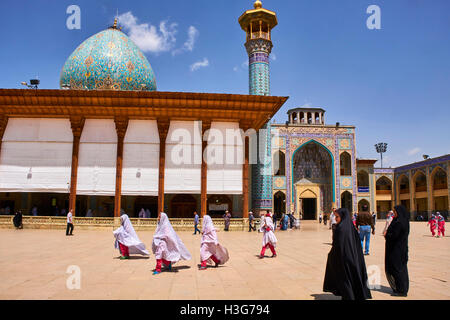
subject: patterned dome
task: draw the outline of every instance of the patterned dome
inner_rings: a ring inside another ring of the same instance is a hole
[[[112,90],[135,90],[156,91],[156,80],[152,69],[148,61],[136,45],[122,32],[115,27],[111,27],[90,37],[86,40],[69,56],[61,72],[60,87],[69,85],[71,89]]]

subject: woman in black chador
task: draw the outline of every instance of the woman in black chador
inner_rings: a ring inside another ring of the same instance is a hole
[[[23,228],[22,221],[22,215],[21,211],[16,211],[15,215],[13,219],[13,223],[16,228],[17,229],[21,229]]]
[[[406,296],[409,288],[409,279],[407,266],[408,258],[408,239],[410,227],[409,226],[409,213],[404,206],[401,205],[394,208],[394,217],[385,235],[386,242],[385,247],[385,271],[387,279],[395,295]]]
[[[326,270],[323,288],[323,292],[330,292],[337,296],[342,296],[342,300],[363,300],[372,298],[368,285],[368,279],[364,257],[358,232],[353,225],[348,209],[342,208],[336,211],[336,221],[337,225],[333,235],[333,239],[332,248],[328,255]]]

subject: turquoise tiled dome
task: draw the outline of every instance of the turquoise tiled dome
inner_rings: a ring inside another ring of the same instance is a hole
[[[69,85],[71,89],[110,90],[135,90],[156,91],[156,80],[152,69],[148,61],[137,46],[121,31],[112,27],[90,37],[86,40],[69,56],[61,72],[60,87]]]

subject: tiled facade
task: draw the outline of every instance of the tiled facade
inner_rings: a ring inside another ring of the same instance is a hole
[[[317,190],[321,200],[318,206],[318,211],[326,212],[332,208],[341,206],[341,194],[346,191],[350,192],[352,196],[352,206],[356,208],[356,163],[355,138],[354,127],[350,126],[339,127],[331,126],[286,125],[272,124],[272,155],[278,151],[282,151],[285,156],[285,176],[273,176],[273,185],[282,185],[272,192],[282,191],[286,196],[286,212],[291,212],[298,216],[300,210],[296,192],[296,183],[304,177],[310,177],[310,180],[314,180],[314,176],[324,176],[319,174],[320,170],[326,170],[323,172],[329,172],[330,191],[328,196],[324,187],[322,186]],[[303,158],[296,155],[312,143],[317,146],[320,154],[317,163],[312,162],[308,163],[309,155]],[[347,176],[341,176],[339,159],[342,152],[346,152],[350,155],[352,163],[351,175]],[[323,163],[328,156],[329,164]],[[283,185],[278,181],[281,179],[286,183]],[[310,172],[305,172],[309,168]],[[321,169],[320,163],[323,164]]]

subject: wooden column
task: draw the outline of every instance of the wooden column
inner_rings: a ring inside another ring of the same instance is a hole
[[[240,127],[244,132],[243,138],[243,142],[244,150],[243,149],[244,157],[244,161],[242,169],[242,181],[243,203],[242,208],[243,214],[243,218],[248,218],[249,208],[248,204],[249,202],[249,137],[244,134],[248,130],[249,126],[245,125],[241,125]]]
[[[170,121],[167,119],[158,119],[157,122],[159,134],[160,143],[159,162],[159,169],[158,192],[158,215],[160,212],[164,212],[164,188],[165,166],[165,152],[166,140],[170,124]]]
[[[1,154],[1,149],[3,136],[7,126],[8,118],[6,115],[2,114],[0,114],[0,156]]]
[[[115,120],[116,129],[118,141],[117,142],[117,147],[116,170],[116,181],[115,196],[114,217],[120,217],[121,205],[121,194],[122,178],[123,156],[123,147],[124,137],[127,129],[128,123],[128,118],[122,117],[117,117],[113,120]]]
[[[211,123],[211,121],[202,121],[202,154],[201,177],[201,218],[203,218],[207,213],[207,172],[206,153],[205,153],[207,146],[207,139],[205,142],[204,137],[205,139],[204,135],[206,131],[210,129]]]
[[[83,128],[84,127],[85,119],[81,117],[74,116],[70,118],[71,126],[73,134],[72,156],[71,169],[70,194],[69,199],[69,212],[71,209],[74,217],[76,214],[76,203],[77,181],[78,163],[79,149],[80,139]]]

